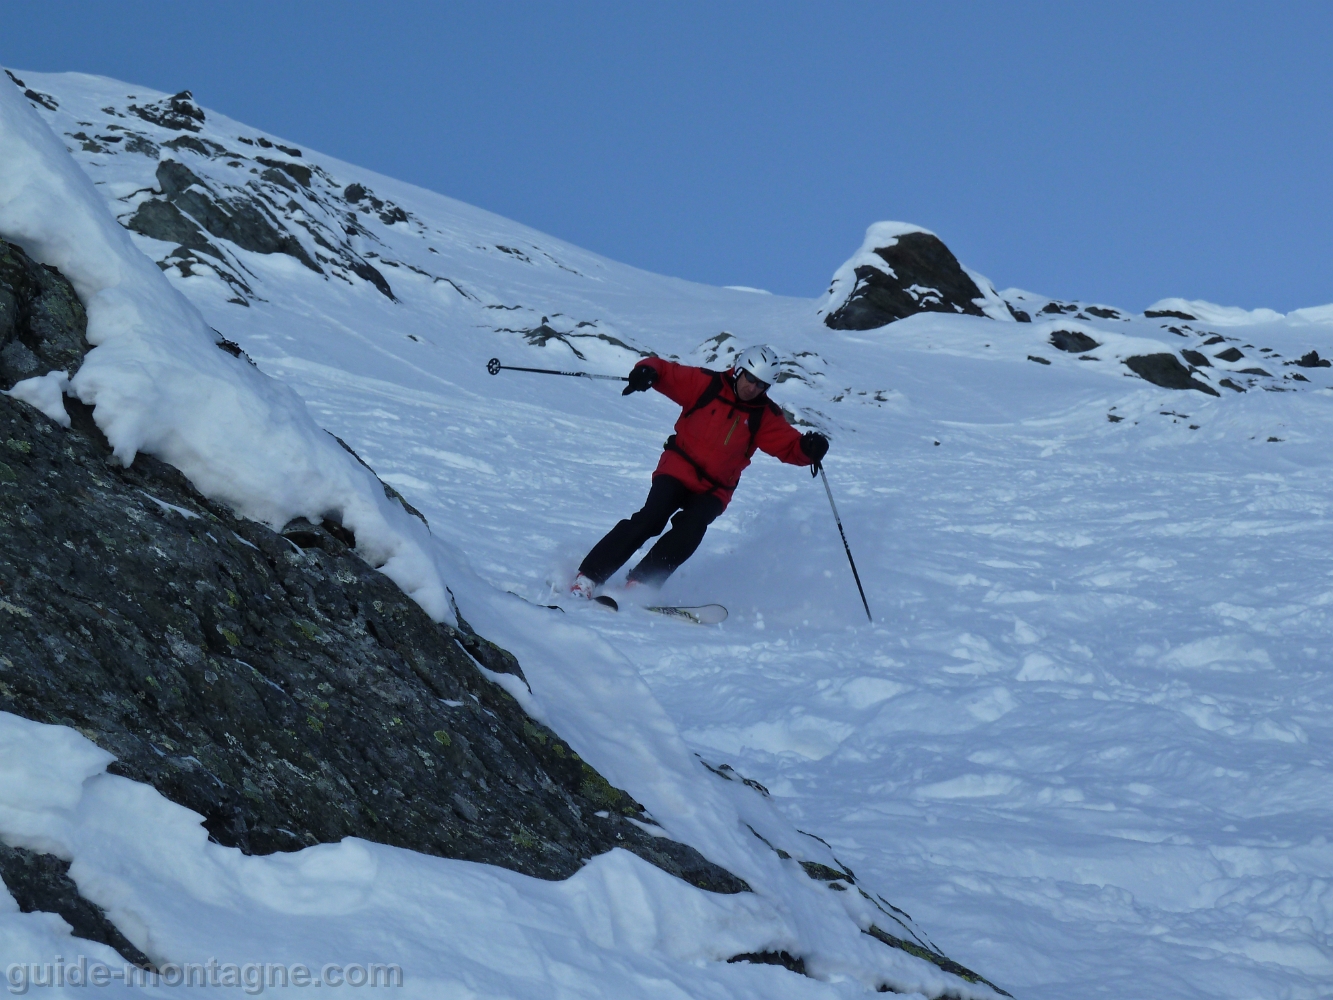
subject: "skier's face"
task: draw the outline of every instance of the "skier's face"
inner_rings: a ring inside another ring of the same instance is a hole
[[[740,399],[745,402],[751,402],[763,394],[768,387],[767,383],[755,378],[747,371],[741,368],[736,379],[736,391]]]

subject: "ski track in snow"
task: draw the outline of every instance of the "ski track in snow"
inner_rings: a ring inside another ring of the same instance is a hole
[[[821,486],[806,473],[758,455],[731,507],[661,596],[669,603],[725,602],[731,620],[706,630],[635,610],[524,611],[517,641],[539,643],[541,625],[625,656],[694,751],[765,785],[785,818],[826,841],[862,884],[910,913],[944,951],[1021,997],[1325,998],[1333,981],[1333,756],[1330,618],[1333,560],[1326,543],[1333,472],[1327,456],[1333,376],[1314,368],[1301,392],[1177,393],[1126,378],[1115,356],[1196,346],[1162,329],[1173,320],[1077,321],[1105,342],[1096,362],[1081,362],[1045,342],[1056,323],[1008,324],[966,317],[919,316],[877,331],[839,334],[820,325],[813,302],[693,286],[606,262],[517,225],[308,152],[343,182],[365,181],[424,221],[426,236],[385,228],[380,237],[400,257],[531,313],[524,321],[443,294],[399,268],[387,274],[401,303],[291,267],[288,259],[245,255],[264,299],[242,309],[215,278],[171,276],[211,323],[305,399],[310,411],[428,516],[434,536],[463,553],[490,585],[542,603],[603,531],[638,507],[677,409],[653,392],[625,399],[609,384],[483,370],[485,360],[623,373],[634,354],[593,344],[582,362],[557,342],[538,349],[503,331],[555,313],[600,323],[638,344],[700,364],[695,348],[721,330],[819,356],[823,377],[775,386],[773,396],[833,430],[828,472],[875,618],[866,623]],[[1293,358],[1314,347],[1333,354],[1333,325],[1272,321],[1221,331]],[[478,254],[482,230],[512,245],[546,249],[588,276]],[[86,82],[33,75],[32,85],[72,102]],[[877,405],[829,398],[847,387],[886,394]],[[126,167],[75,152],[94,180]],[[789,972],[751,969],[773,990],[795,989]],[[499,623],[496,599],[473,596],[476,614]],[[157,258],[166,246],[135,235],[135,243]]]

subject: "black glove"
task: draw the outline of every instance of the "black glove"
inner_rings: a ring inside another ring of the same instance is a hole
[[[627,387],[622,391],[622,395],[628,395],[634,392],[646,391],[658,381],[659,374],[655,368],[642,363],[635,366],[629,374]]]
[[[829,450],[829,442],[826,436],[820,433],[812,431],[804,433],[800,440],[800,446],[802,451],[811,461],[812,466],[817,468]]]

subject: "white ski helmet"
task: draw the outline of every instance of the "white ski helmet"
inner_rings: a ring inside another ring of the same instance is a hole
[[[755,378],[771,386],[775,382],[780,371],[778,355],[774,349],[766,345],[754,345],[739,353],[733,365],[733,374],[743,370]]]

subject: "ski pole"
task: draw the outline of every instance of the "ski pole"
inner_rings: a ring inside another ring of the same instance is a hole
[[[816,472],[821,477],[844,547],[868,620],[873,624],[873,617],[870,612],[866,598],[843,527],[840,517],[837,510],[828,480],[820,462],[812,470],[812,476]]]
[[[487,371],[492,375],[496,375],[502,370],[511,370],[574,377],[583,377],[594,379],[613,380],[627,382],[629,378],[622,376],[606,375],[581,372],[572,372],[534,368],[502,365],[498,358],[492,358],[487,363]]]

